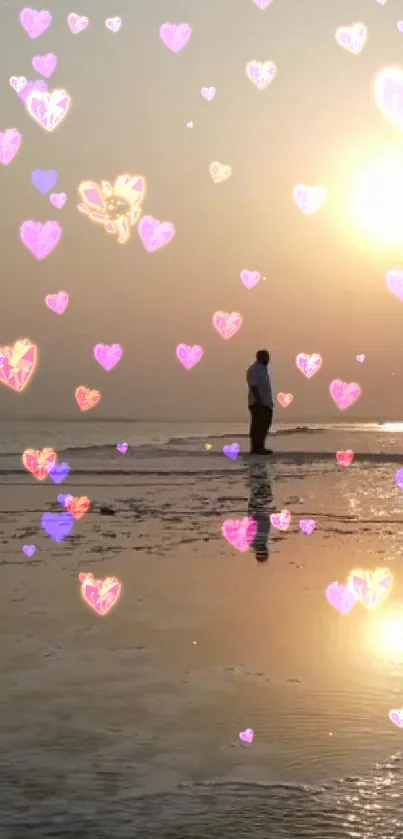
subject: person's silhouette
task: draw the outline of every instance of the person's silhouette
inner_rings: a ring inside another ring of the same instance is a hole
[[[273,508],[273,499],[271,478],[268,472],[268,465],[267,461],[256,461],[248,464],[248,479],[250,491],[248,509],[248,516],[256,522],[257,528],[256,534],[253,541],[250,546],[254,552],[257,561],[261,563],[267,561],[269,557],[269,541],[271,525],[270,522],[270,513]]]

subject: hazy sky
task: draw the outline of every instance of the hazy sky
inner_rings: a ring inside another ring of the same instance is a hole
[[[3,6],[0,31],[1,129],[18,128],[24,140],[12,164],[0,167],[2,229],[0,268],[1,281],[0,345],[27,337],[39,345],[40,362],[28,388],[21,395],[0,384],[0,416],[81,416],[73,395],[80,384],[101,390],[103,402],[85,416],[89,419],[116,416],[163,419],[242,419],[247,413],[245,371],[260,346],[272,351],[274,390],[294,393],[294,402],[287,410],[277,406],[276,419],[357,417],[403,419],[402,387],[403,304],[386,289],[385,271],[403,267],[403,245],[388,245],[350,224],[348,213],[358,174],[393,155],[403,158],[403,133],[388,122],[375,105],[371,83],[382,66],[403,64],[403,34],[397,30],[403,3],[390,0],[383,6],[372,0],[274,0],[264,12],[247,0],[42,0],[54,21],[42,36],[32,41],[19,24],[20,5],[13,0]],[[174,223],[177,234],[167,246],[148,254],[135,227],[124,246],[77,210],[80,182],[111,180],[124,173],[143,175],[148,185],[142,213]],[[59,65],[48,81],[49,89],[65,88],[73,99],[69,114],[55,132],[45,132],[29,115],[8,81],[12,75],[41,78],[30,66],[33,56],[56,53]],[[25,219],[58,221],[63,227],[62,241],[46,259],[38,262],[19,240],[19,227]],[[306,218],[293,201],[292,188],[299,183],[325,186],[328,198],[317,214]],[[341,415],[329,397],[328,387],[333,377],[360,383],[364,391],[357,404]],[[56,169],[60,176],[54,192],[67,192],[67,204],[59,211],[31,183],[32,169]],[[356,57],[336,44],[335,29],[358,21],[368,26],[368,41]],[[186,47],[175,55],[160,41],[159,28],[165,22],[189,24],[194,31]],[[247,61],[274,61],[278,76],[261,92],[244,75]],[[226,342],[213,328],[212,316],[217,310],[241,312],[244,322],[239,332]],[[125,355],[112,372],[105,372],[91,355],[96,343],[121,343]],[[296,368],[294,359],[299,352],[322,353],[323,367],[309,382]],[[187,372],[174,355],[178,343],[202,345],[205,356]],[[70,294],[69,308],[60,317],[45,307],[44,296],[62,290]],[[213,160],[232,166],[232,176],[222,184],[214,184],[208,170]],[[65,20],[70,11],[90,17],[86,31],[72,36]],[[259,271],[264,279],[248,291],[239,278],[243,268]],[[105,17],[121,16],[122,27],[116,35],[104,28]],[[208,103],[200,94],[202,86],[215,86],[216,97]],[[357,353],[367,354],[363,365],[356,361]]]

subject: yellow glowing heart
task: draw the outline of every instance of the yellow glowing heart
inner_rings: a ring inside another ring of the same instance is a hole
[[[393,581],[393,576],[387,569],[379,568],[374,571],[355,569],[349,574],[348,583],[353,590],[359,602],[366,608],[371,611],[376,609],[386,598],[390,592]]]

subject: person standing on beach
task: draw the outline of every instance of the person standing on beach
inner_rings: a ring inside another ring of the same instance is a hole
[[[273,403],[271,383],[268,367],[270,360],[270,353],[266,350],[258,350],[256,354],[256,361],[247,370],[246,379],[248,386],[248,405],[251,417],[250,428],[250,454],[273,454],[272,450],[265,448],[265,440],[272,424],[273,412]]]

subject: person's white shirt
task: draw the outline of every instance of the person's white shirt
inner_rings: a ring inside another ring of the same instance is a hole
[[[267,407],[273,408],[273,402],[271,380],[268,368],[256,361],[248,369],[246,375],[246,380],[249,388],[248,397],[248,403],[249,407],[255,404],[256,400],[251,389],[253,387],[257,387],[262,404]]]

